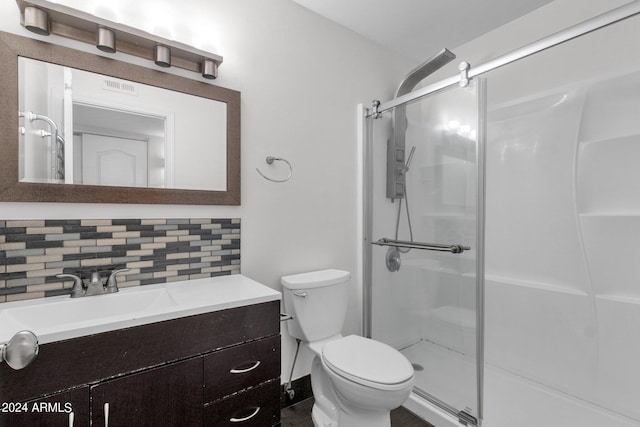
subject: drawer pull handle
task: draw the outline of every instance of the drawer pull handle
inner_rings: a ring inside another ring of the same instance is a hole
[[[259,412],[260,411],[260,407],[256,407],[254,411],[249,416],[241,418],[230,418],[230,420],[229,421],[233,423],[238,423],[246,421],[251,419],[256,416]]]
[[[231,369],[230,372],[232,374],[240,374],[244,373],[249,372],[255,369],[259,366],[261,362],[260,361],[256,361],[253,365],[248,368],[244,369]]]

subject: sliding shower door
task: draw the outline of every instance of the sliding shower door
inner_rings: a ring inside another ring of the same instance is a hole
[[[365,261],[369,276],[366,280],[365,304],[369,310],[364,322],[369,335],[400,350],[413,364],[416,376],[415,393],[470,425],[478,425],[482,417],[483,304],[484,150],[484,81],[477,79],[465,87],[457,87],[429,95],[368,120],[367,202],[366,215],[368,222],[365,233]],[[400,179],[393,183],[397,198],[387,199],[387,167],[388,157],[401,168]],[[401,149],[386,149],[393,139],[404,138],[404,156]]]

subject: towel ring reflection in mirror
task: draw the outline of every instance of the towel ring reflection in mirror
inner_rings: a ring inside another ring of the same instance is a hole
[[[292,177],[293,171],[290,162],[283,158],[276,157],[270,156],[266,156],[266,163],[270,165],[274,163],[274,161],[279,161],[283,162],[287,164],[289,168],[289,173],[287,177],[283,179],[275,179],[268,177],[264,174],[256,167],[256,171],[264,178],[272,182],[280,183],[289,181]]]

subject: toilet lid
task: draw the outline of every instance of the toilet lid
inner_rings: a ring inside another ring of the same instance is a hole
[[[385,385],[392,385],[405,382],[413,377],[414,371],[409,361],[397,350],[383,343],[355,335],[351,335],[340,339],[326,343],[322,350],[322,357],[327,366],[339,375],[357,382],[363,381]]]

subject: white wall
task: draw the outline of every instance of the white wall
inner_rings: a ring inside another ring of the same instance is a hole
[[[113,2],[122,14],[119,19],[125,24],[144,27],[150,16],[141,12],[144,8],[167,11],[174,21],[175,39],[195,45],[196,29],[214,33],[208,40],[217,38],[224,60],[215,84],[242,91],[242,201],[241,207],[4,203],[0,204],[2,219],[23,218],[242,217],[242,273],[276,289],[280,289],[279,278],[283,275],[330,267],[354,271],[354,282],[345,332],[357,332],[360,327],[356,243],[356,104],[369,104],[372,99],[389,99],[400,80],[415,64],[307,11],[287,0],[216,0],[194,0],[179,2],[146,0],[134,2]],[[293,164],[294,179],[285,185],[268,182],[255,172],[255,167],[274,175],[286,172],[265,164],[266,155],[282,156]],[[14,1],[0,2],[0,30],[36,38],[19,25],[19,11]],[[288,374],[294,349],[292,341],[283,329],[283,381]],[[303,351],[294,378],[310,372],[310,356]],[[98,53],[97,49],[51,36],[47,40]],[[104,2],[63,2],[90,11]],[[131,62],[149,65],[146,61],[130,58]],[[187,76],[187,72],[169,70]]]

